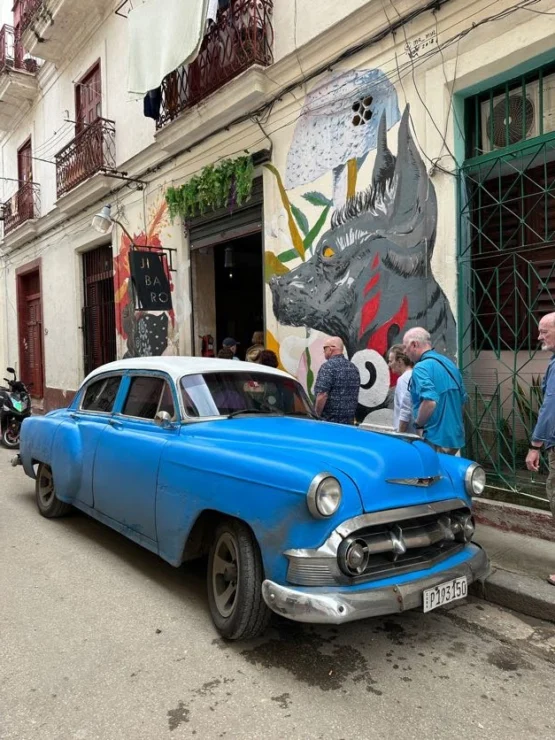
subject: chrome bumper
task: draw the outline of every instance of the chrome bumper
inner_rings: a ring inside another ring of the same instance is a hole
[[[262,585],[262,595],[268,607],[278,614],[294,621],[313,623],[338,624],[370,617],[393,614],[423,606],[422,591],[461,576],[466,576],[469,584],[488,575],[490,566],[487,554],[476,544],[477,550],[474,555],[465,562],[428,577],[404,584],[372,589],[364,591],[333,591],[326,593],[321,589],[312,591],[279,585],[269,580],[265,580]]]

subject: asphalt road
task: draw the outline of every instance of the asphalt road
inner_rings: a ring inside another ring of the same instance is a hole
[[[9,466],[10,452],[0,450],[0,739],[154,740],[188,738],[342,740],[396,737],[409,738],[554,738],[553,692],[555,629],[543,623],[533,623],[478,601],[463,603],[445,613],[416,613],[328,628],[302,626],[276,619],[264,638],[251,643],[227,644],[217,637],[207,614],[203,564],[175,569],[109,529],[78,513],[52,522],[37,515],[32,481]]]

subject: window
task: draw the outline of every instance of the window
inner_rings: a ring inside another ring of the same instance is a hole
[[[169,385],[163,378],[151,376],[132,377],[128,395],[122,413],[133,417],[154,420],[158,411],[167,411],[173,420],[175,416],[175,410],[172,393]]]
[[[226,416],[235,412],[256,413],[274,413],[280,415],[302,416],[309,417],[313,415],[310,403],[301,385],[294,379],[257,371],[253,372],[236,372],[214,373],[185,376],[181,381],[182,396],[187,416],[195,418],[203,417]]]
[[[81,405],[81,410],[88,411],[110,413],[113,408],[120,384],[121,380],[121,376],[112,376],[114,377],[103,378],[90,383],[87,387]]]
[[[536,326],[540,316],[555,309],[555,266],[552,255],[555,245],[555,65],[522,77],[468,99],[465,104],[467,154],[469,158],[461,169],[461,232],[467,237],[461,244],[461,273],[465,275],[467,297],[472,313],[472,345],[475,350],[507,351],[534,350],[537,346]]]

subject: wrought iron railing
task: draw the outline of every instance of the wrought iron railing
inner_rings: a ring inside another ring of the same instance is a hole
[[[45,4],[44,0],[19,0],[20,12],[20,28],[23,33],[31,24],[38,14],[38,12]]]
[[[273,0],[231,0],[230,5],[224,10],[219,11],[216,21],[205,37],[198,56],[194,62],[179,68],[164,78],[162,85],[162,99],[157,128],[160,128],[202,100],[254,64],[266,66],[272,63],[273,33],[271,18],[273,7]]]
[[[29,220],[40,217],[40,187],[38,183],[32,182],[26,182],[14,195],[3,204],[4,234],[6,235],[22,224]]]
[[[459,354],[470,398],[467,413],[466,455],[482,463],[487,470],[491,496],[501,500],[548,509],[545,497],[545,465],[537,475],[526,471],[525,459],[542,400],[541,383],[549,357],[540,351],[537,324],[542,316],[555,310],[555,133],[520,143],[517,147],[469,160],[460,170],[460,236],[458,267],[459,279]]]
[[[91,124],[86,125],[55,157],[56,163],[56,173],[57,195],[58,199],[99,171],[115,169],[115,121],[99,118]]]
[[[34,73],[37,69],[37,63],[35,59],[31,58],[25,58],[25,52],[12,26],[7,25],[3,25],[0,31],[0,73],[5,70],[14,69]]]

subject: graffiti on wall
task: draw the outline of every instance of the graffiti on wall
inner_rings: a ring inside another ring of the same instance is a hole
[[[433,274],[431,263],[436,238],[437,202],[435,190],[410,130],[408,104],[403,112],[397,134],[397,154],[393,154],[388,145],[388,129],[399,120],[395,90],[379,71],[349,73],[326,83],[325,95],[339,95],[343,109],[347,98],[349,113],[343,116],[342,125],[357,131],[344,136],[339,132],[335,138],[342,150],[338,158],[328,157],[325,164],[332,169],[332,197],[328,200],[320,193],[305,193],[303,197],[314,205],[318,200],[324,216],[317,235],[302,220],[281,185],[280,190],[292,236],[293,250],[299,264],[291,269],[281,253],[267,261],[274,314],[281,325],[307,328],[307,341],[297,369],[309,387],[323,358],[318,333],[341,336],[348,354],[361,372],[358,418],[387,423],[391,418],[391,378],[384,356],[391,345],[399,341],[406,330],[412,326],[423,325],[431,332],[435,348],[453,356],[456,344],[455,322],[448,300]],[[361,162],[375,148],[373,172],[366,188],[355,185]],[[322,146],[324,122],[316,122],[310,129],[319,140],[315,148]],[[299,183],[298,167],[286,177],[286,182],[296,188]],[[324,95],[320,87],[314,94],[322,114]],[[305,120],[302,132],[306,146],[310,141]],[[285,339],[280,348],[284,356],[291,343]],[[356,83],[356,94],[348,96],[352,85]],[[336,126],[340,111],[332,110]],[[360,134],[358,129],[367,124],[369,128]]]
[[[178,342],[175,311],[139,311],[135,309],[135,300],[129,262],[129,253],[131,249],[131,243],[127,235],[123,234],[120,243],[119,252],[115,259],[115,282],[116,328],[117,334],[125,344],[124,358],[143,356],[153,356],[178,354]],[[148,229],[132,237],[136,248],[145,247],[162,250],[162,244],[160,234],[166,223],[167,207],[165,201],[151,214]],[[170,272],[169,276],[171,291],[174,288]]]

